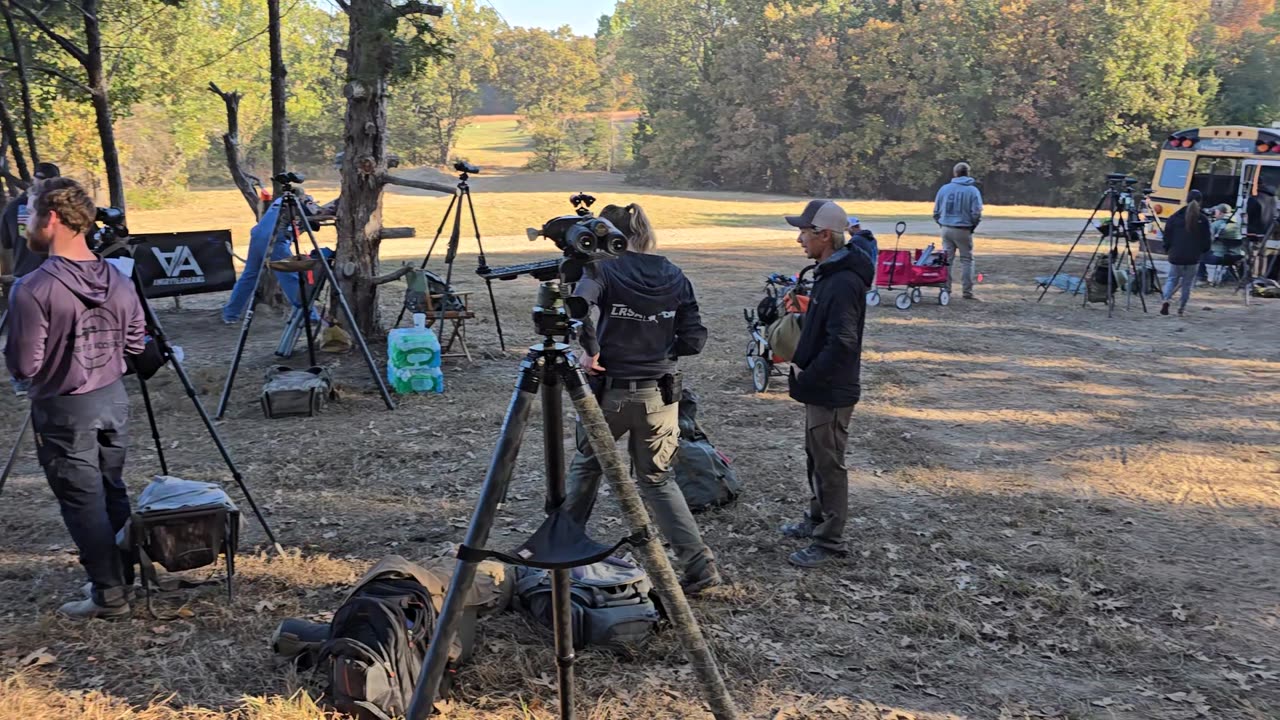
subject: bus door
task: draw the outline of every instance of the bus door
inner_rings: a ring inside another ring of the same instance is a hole
[[[1257,190],[1265,184],[1274,190],[1280,190],[1280,160],[1244,160],[1241,170],[1239,190],[1236,202],[1236,207],[1242,214],[1250,197],[1257,194]]]

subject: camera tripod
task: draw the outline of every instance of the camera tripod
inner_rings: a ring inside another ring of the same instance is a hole
[[[1115,263],[1126,261],[1132,275],[1127,287],[1126,309],[1131,306],[1135,282],[1140,282],[1138,296],[1144,313],[1149,312],[1144,298],[1148,285],[1145,273],[1140,279],[1131,243],[1136,239],[1146,267],[1154,269],[1154,263],[1145,234],[1145,222],[1138,219],[1139,210],[1134,206],[1132,187],[1121,188],[1119,182],[1123,177],[1108,176],[1108,186],[1055,271],[1042,285],[1037,301],[1041,301],[1062,271],[1086,232],[1092,227],[1095,219],[1104,206],[1108,208],[1107,231],[1101,235],[1075,287],[1069,291],[1076,295],[1086,283],[1090,270],[1094,268],[1104,243],[1108,244],[1105,260],[1108,265],[1107,272],[1106,303],[1108,307],[1108,318],[1112,317],[1115,305]],[[1084,304],[1088,304],[1088,294],[1086,290]]]
[[[283,550],[267,521],[257,505],[245,481],[198,396],[194,386],[182,363],[174,353],[162,326],[147,297],[137,272],[131,270],[129,274],[142,307],[146,331],[167,365],[171,365],[222,459],[277,553],[283,554]],[[162,475],[169,475],[169,470],[146,379],[141,372],[135,371]],[[132,250],[123,239],[114,239],[97,252],[101,258],[132,257]],[[11,470],[23,438],[32,419],[29,411],[0,478],[0,491]]]
[[[681,635],[717,720],[735,720],[737,712],[675,575],[631,477],[627,474],[608,424],[568,344],[575,327],[565,306],[573,307],[575,317],[585,316],[585,308],[567,293],[568,283],[581,276],[581,260],[572,257],[561,263],[560,279],[542,282],[532,319],[543,342],[531,347],[520,367],[515,389],[465,539],[457,553],[458,560],[407,714],[408,720],[421,720],[432,712],[458,623],[479,562],[491,556],[509,563],[551,570],[554,641],[559,689],[559,718],[574,719],[574,655],[569,569],[600,561],[626,543],[639,549],[659,595]],[[563,506],[566,497],[562,391],[566,389],[632,531],[611,547],[588,538],[583,527]],[[484,549],[496,515],[509,486],[536,396],[542,399],[547,518],[536,532],[511,555]]]
[[[294,185],[303,182],[303,177],[288,171],[273,179],[281,184],[281,205],[277,221],[272,230],[269,243],[273,244],[285,227],[291,232],[296,255],[301,256],[298,227],[306,231],[314,251],[310,260],[302,259],[298,267],[300,300],[308,345],[309,361],[315,366],[315,339],[312,327],[311,314],[316,292],[309,292],[305,266],[320,266],[323,270],[323,277],[331,287],[356,342],[388,410],[394,410],[395,406],[384,380],[362,334],[359,329],[341,286],[334,276],[331,262],[322,251],[295,191]],[[263,273],[271,271],[270,244],[254,285],[251,303],[242,322],[240,333],[217,409],[216,418],[220,420],[224,417],[233,385],[243,354],[258,301],[257,292]]]
[[[474,209],[469,181],[470,175],[480,173],[479,167],[460,161],[453,165],[459,173],[458,191],[451,198],[420,268],[425,270],[451,214],[453,219],[445,257],[446,269],[443,294],[439,307],[439,328],[436,335],[443,337],[447,310],[457,302],[451,283],[460,241],[463,205],[464,197],[470,217],[478,250],[478,264],[477,273],[483,277],[489,270]],[[505,340],[493,291],[491,278],[485,277],[486,284],[501,349],[505,351]],[[399,326],[403,320],[406,310],[402,307],[394,325]]]

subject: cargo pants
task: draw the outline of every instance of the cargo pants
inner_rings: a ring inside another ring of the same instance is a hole
[[[972,295],[974,287],[974,261],[973,254],[974,246],[973,235],[974,231],[970,228],[942,227],[942,234],[943,245],[951,264],[948,274],[946,289],[950,294],[952,287],[952,278],[956,265],[960,266],[961,274],[962,290],[965,295]]]
[[[688,578],[702,578],[715,558],[702,539],[695,520],[682,493],[669,472],[679,445],[678,403],[665,404],[659,388],[628,389],[619,387],[606,390],[599,401],[615,440],[627,435],[633,475],[637,481],[639,490],[656,524],[674,551]],[[573,517],[584,524],[591,515],[597,496],[602,469],[579,423],[576,434],[577,454],[569,467],[566,505]]]
[[[64,522],[79,551],[80,561],[92,582],[95,601],[104,606],[103,594],[133,583],[133,564],[117,547],[116,534],[129,520],[131,509],[123,474],[128,443],[129,400],[122,382],[117,381],[109,386],[80,395],[67,395],[33,401],[31,408],[39,461],[45,473],[48,483],[59,503]]]
[[[810,495],[808,519],[813,526],[812,538],[815,545],[838,552],[845,552],[844,531],[849,514],[848,503],[849,484],[845,456],[848,441],[849,425],[854,407],[830,408],[814,405],[805,405],[806,418],[805,447]]]

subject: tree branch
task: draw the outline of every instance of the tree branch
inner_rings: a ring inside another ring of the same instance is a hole
[[[434,182],[428,181],[415,180],[391,175],[388,173],[383,173],[378,177],[378,181],[382,184],[388,184],[409,187],[438,192],[451,195],[456,192],[456,188],[452,186]]]
[[[403,277],[414,269],[412,265],[406,264],[395,271],[372,278],[370,281],[373,285],[380,285],[395,281]]]
[[[89,60],[87,52],[70,40],[56,31],[35,12],[16,0],[8,0],[13,8],[15,7],[22,12],[28,22],[36,27],[82,65],[87,65]]]
[[[260,205],[256,188],[262,188],[261,180],[245,171],[240,160],[238,133],[238,106],[242,95],[237,91],[228,92],[222,91],[214,82],[210,82],[208,89],[222,99],[226,108],[228,131],[222,137],[229,171],[235,184],[250,207],[256,218],[260,217]]]
[[[34,70],[58,77],[80,90],[86,93],[91,93],[89,86],[83,82],[78,80],[55,68],[36,65],[29,65],[28,69]],[[2,56],[0,56],[0,61],[16,63],[16,59]]]
[[[420,0],[409,0],[402,5],[394,6],[394,10],[397,16],[402,17],[413,15],[423,14],[436,17],[442,17],[444,10],[444,6],[421,2]]]

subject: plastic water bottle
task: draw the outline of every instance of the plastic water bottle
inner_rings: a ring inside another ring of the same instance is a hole
[[[443,372],[438,368],[427,368],[393,369],[389,368],[388,377],[389,384],[395,392],[402,394],[417,393],[421,394],[430,393],[442,393],[444,389],[444,381]]]
[[[397,393],[424,392],[443,392],[443,376],[440,370],[441,358],[441,348],[435,333],[425,325],[425,314],[415,313],[413,317],[413,327],[395,329],[388,333],[387,346],[388,359],[387,370],[388,382]]]

